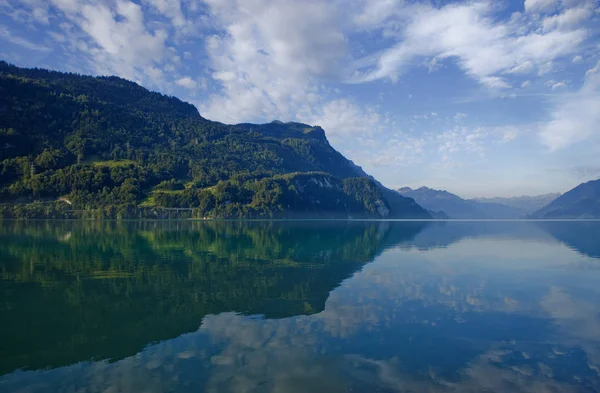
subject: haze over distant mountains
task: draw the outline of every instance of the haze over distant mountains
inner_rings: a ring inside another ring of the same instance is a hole
[[[413,198],[420,205],[429,210],[436,212],[443,211],[449,218],[462,219],[512,219],[524,217],[534,212],[553,200],[560,194],[549,194],[537,196],[526,196],[510,198],[464,199],[456,195],[444,190],[438,190],[425,187],[421,187],[417,189],[413,189],[405,187],[398,190],[402,195]]]
[[[549,204],[561,195],[560,193],[550,193],[548,194],[533,196],[503,197],[481,198],[473,198],[473,200],[483,203],[493,203],[500,204],[517,209],[530,213],[534,212]]]
[[[451,219],[514,219],[523,218],[546,219],[600,219],[600,179],[581,184],[564,194],[547,194],[535,196],[525,196],[506,198],[499,197],[495,198],[486,198],[464,199],[445,190],[438,190],[425,187],[414,189],[407,187],[401,188],[397,191],[404,196],[412,198],[420,205],[431,212],[433,218],[441,218],[435,214],[443,212]]]

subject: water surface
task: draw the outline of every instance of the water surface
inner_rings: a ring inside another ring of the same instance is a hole
[[[0,222],[0,392],[483,392],[600,392],[600,222],[592,222],[176,222],[41,222]]]

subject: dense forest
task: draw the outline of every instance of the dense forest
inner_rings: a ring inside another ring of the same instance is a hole
[[[429,214],[413,201],[383,187],[328,144],[324,129],[303,124],[274,122],[261,125],[248,124],[228,125],[204,119],[195,107],[176,98],[152,92],[132,82],[116,77],[94,77],[36,69],[23,69],[0,61],[0,217],[103,218],[182,217],[186,218],[239,217],[366,217],[430,218]]]

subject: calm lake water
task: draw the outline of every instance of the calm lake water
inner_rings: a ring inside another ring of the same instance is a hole
[[[0,392],[482,392],[600,392],[600,222],[116,222],[45,222],[0,222]]]

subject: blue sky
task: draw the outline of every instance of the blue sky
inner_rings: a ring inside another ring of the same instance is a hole
[[[563,192],[584,181],[600,178],[600,0],[452,1],[339,0],[0,0],[0,58],[15,64],[90,74],[118,75],[195,104],[204,117],[228,123],[244,122],[299,121],[324,127],[332,145],[389,187],[426,186],[448,190],[465,197],[502,196]]]

